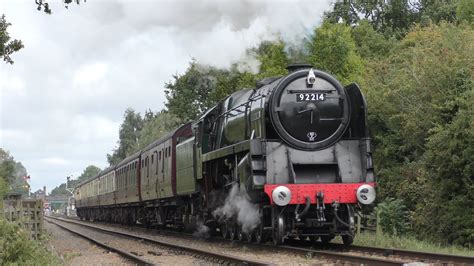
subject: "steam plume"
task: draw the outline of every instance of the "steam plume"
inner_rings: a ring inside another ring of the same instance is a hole
[[[258,226],[260,222],[258,209],[257,205],[250,202],[245,195],[241,193],[237,184],[234,184],[225,200],[224,205],[218,208],[213,212],[213,216],[221,219],[224,217],[227,219],[236,218],[238,223],[241,227],[244,233],[249,233]]]

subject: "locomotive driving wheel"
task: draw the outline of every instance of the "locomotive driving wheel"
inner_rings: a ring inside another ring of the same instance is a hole
[[[237,233],[237,237],[239,241],[241,241],[245,240],[245,235],[241,228],[238,228],[237,231],[238,231]]]
[[[247,241],[247,242],[251,243],[253,240],[253,231],[249,231],[245,233],[245,237]]]
[[[265,233],[263,227],[263,220],[258,227],[254,229],[254,238],[255,242],[261,244],[259,243],[264,243],[266,242],[266,238]]]
[[[259,207],[259,212],[260,222],[258,226],[253,230],[254,240],[257,243],[264,243],[267,241],[268,237],[268,233],[266,232],[265,231],[264,226],[265,228],[265,223],[266,221],[264,220],[263,211],[264,211],[262,206]]]
[[[344,246],[348,246],[352,244],[354,239],[354,236],[352,235],[342,235],[342,239]]]
[[[237,225],[236,227],[235,223],[233,223],[229,225],[229,239],[232,240],[236,240],[237,238]]]
[[[274,207],[272,212],[273,230],[272,239],[273,237],[273,244],[276,245],[282,244],[284,242],[285,228],[285,221],[283,215],[278,213],[278,211],[277,207]]]
[[[228,222],[223,222],[220,226],[220,231],[222,238],[226,239],[227,237],[228,239],[229,233],[229,227],[227,223]]]

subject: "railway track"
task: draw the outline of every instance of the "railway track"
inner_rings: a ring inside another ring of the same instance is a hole
[[[414,251],[399,249],[381,248],[377,247],[359,246],[354,245],[352,246],[346,247],[341,244],[330,243],[325,246],[321,245],[315,248],[323,249],[321,248],[329,248],[333,250],[339,250],[349,252],[359,252],[364,253],[369,255],[374,254],[380,254],[387,257],[398,257],[408,259],[415,261],[431,263],[454,264],[474,265],[474,257],[455,255],[436,253],[427,252],[419,251]]]
[[[239,265],[267,265],[267,263],[253,260],[246,258],[227,255],[181,245],[174,243],[160,241],[145,236],[102,228],[74,220],[65,219],[53,217],[45,217],[45,220],[67,230],[87,239],[105,248],[124,256],[140,265],[156,265],[151,261],[143,259],[127,250],[114,247],[102,241],[100,241],[92,237],[86,235],[68,227],[63,223],[75,224],[96,231],[132,239],[149,243],[177,251],[181,255],[187,255],[192,256],[198,259],[213,263]]]
[[[131,261],[132,263],[140,265],[149,265],[153,264],[153,263],[147,260],[140,258],[140,257],[133,254],[126,250],[119,248],[113,247],[115,246],[110,245],[105,242],[101,241],[96,238],[83,233],[65,226],[64,225],[47,218],[44,218],[44,220],[57,226],[65,230],[85,239],[92,242],[101,247],[105,249],[113,252]]]
[[[252,250],[263,249],[270,254],[283,251],[288,253],[295,254],[308,258],[317,258],[336,263],[344,263],[346,262],[359,264],[378,265],[401,265],[414,262],[435,264],[442,265],[451,265],[456,264],[473,265],[474,257],[470,257],[453,255],[441,254],[394,249],[357,246],[353,246],[346,248],[342,245],[334,244],[317,246],[308,248],[307,243],[299,241],[297,246],[280,246],[276,247],[271,245],[262,245],[244,242],[234,242],[233,244],[242,246]],[[170,235],[181,238],[185,237],[195,241],[196,237],[188,234],[184,234],[167,231],[160,231],[161,234]],[[206,239],[206,242],[211,242],[217,245],[227,243],[230,241],[218,238]],[[67,219],[68,222],[84,224],[84,226],[97,227],[96,225],[92,225],[88,222],[84,222],[77,220],[73,220]],[[115,230],[101,228],[101,230],[111,231]],[[140,230],[144,230],[142,227]]]

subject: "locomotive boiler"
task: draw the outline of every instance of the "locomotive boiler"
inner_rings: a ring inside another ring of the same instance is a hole
[[[289,66],[287,76],[266,78],[258,82],[256,88],[237,91],[210,109],[196,120],[184,125],[115,166],[115,181],[106,183],[113,187],[95,190],[111,192],[115,202],[102,204],[97,196],[91,202],[89,187],[100,186],[101,175],[110,174],[109,170],[81,184],[77,188],[78,213],[81,218],[147,224],[179,229],[194,228],[196,224],[208,226],[211,232],[219,233],[225,238],[262,242],[271,239],[276,245],[290,238],[309,238],[326,242],[337,236],[342,236],[344,244],[351,244],[354,237],[354,209],[364,205],[370,205],[375,199],[375,179],[367,123],[366,103],[357,83],[343,87],[333,76],[303,64]],[[243,224],[235,212],[223,211],[215,212],[231,201],[235,193],[250,204],[240,212],[255,213],[250,225]]]

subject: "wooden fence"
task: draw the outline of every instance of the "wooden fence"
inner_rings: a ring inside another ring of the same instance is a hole
[[[11,199],[7,199],[3,201],[3,215],[5,219],[9,221],[18,223],[26,229],[30,234],[30,239],[38,239],[43,232],[43,202],[41,199],[37,200],[27,200]]]
[[[357,234],[359,234],[363,231],[367,231],[376,232],[376,234],[380,234],[381,232],[377,222],[379,219],[377,210],[367,215],[361,215],[363,214],[357,212],[355,216],[355,222]]]

